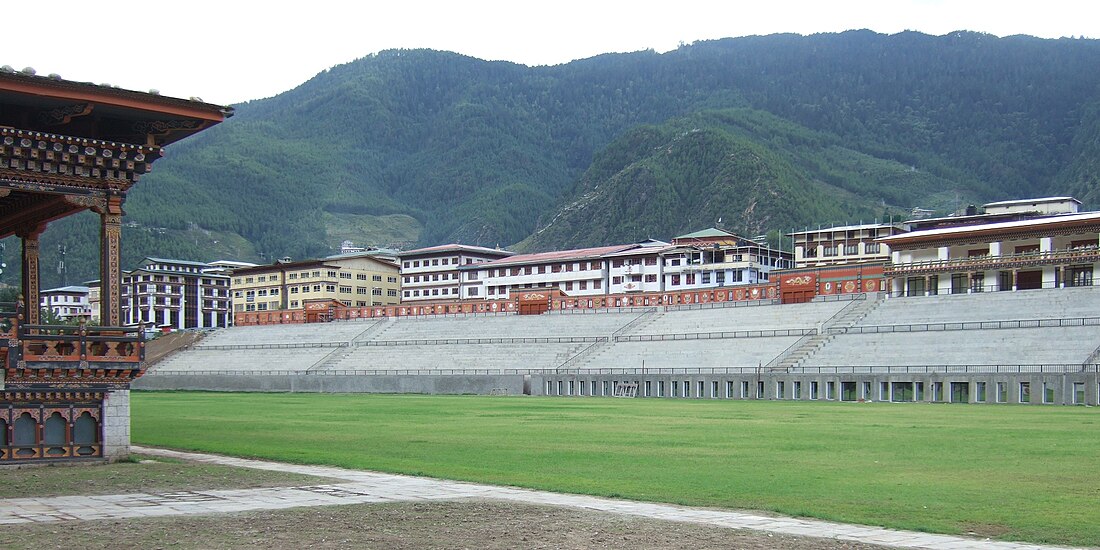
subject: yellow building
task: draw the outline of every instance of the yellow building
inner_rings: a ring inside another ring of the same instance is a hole
[[[282,261],[274,264],[238,269],[233,272],[231,287],[234,313],[302,309],[306,300],[335,300],[349,307],[395,305],[400,302],[399,266],[396,262],[375,252],[336,255],[321,259],[294,262]]]

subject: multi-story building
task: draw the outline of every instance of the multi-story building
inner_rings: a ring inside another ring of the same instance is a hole
[[[909,226],[903,223],[874,223],[823,228],[790,233],[794,247],[794,267],[799,268],[877,262],[884,263],[889,261],[890,257],[889,245],[876,239],[909,232]]]
[[[900,295],[951,294],[1093,285],[1094,274],[1100,265],[1100,212],[1078,213],[1071,198],[1064,213],[1030,218],[923,230],[882,238],[881,242],[892,249],[892,262],[885,268],[892,293]]]
[[[666,242],[652,240],[639,243],[639,246],[603,255],[608,275],[607,294],[647,293],[664,291],[664,281],[663,272],[665,264],[664,253],[676,247]]]
[[[174,329],[209,328],[230,326],[229,276],[207,272],[208,264],[201,262],[155,258],[145,258],[135,270],[124,273],[122,279],[121,299],[123,320],[128,325],[143,324]]]
[[[662,252],[664,277],[663,291],[692,290],[764,283],[769,282],[773,271],[793,267],[792,254],[720,229],[712,228],[673,238],[673,247]]]
[[[543,289],[554,288],[569,296],[589,296],[606,294],[607,276],[604,255],[625,251],[640,246],[633,244],[517,255],[481,264],[460,266],[460,271],[465,274],[464,281],[469,284],[462,285],[463,299],[508,299],[512,291],[537,288]]]
[[[88,321],[92,319],[93,311],[89,302],[89,286],[84,286],[72,285],[40,291],[40,306],[42,310],[47,310],[56,317],[66,322],[73,322]]]
[[[461,299],[463,283],[459,267],[481,264],[513,256],[514,252],[475,246],[456,244],[443,245],[406,251],[398,254],[401,264],[402,302],[432,301],[436,302]]]
[[[286,261],[234,270],[232,278],[233,313],[302,309],[307,301],[334,301],[349,307],[398,304],[400,288],[398,265],[387,256],[380,256],[372,250],[364,253],[344,254],[306,261]]]

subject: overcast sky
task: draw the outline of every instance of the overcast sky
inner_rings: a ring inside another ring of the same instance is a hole
[[[452,51],[487,60],[507,60],[528,65],[552,65],[605,53],[652,49],[663,52],[697,40],[785,32],[807,34],[865,28],[884,33],[912,30],[939,35],[961,29],[1001,35],[1026,34],[1048,38],[1069,36],[1100,37],[1100,2],[1060,0],[810,0],[697,1],[693,0],[576,1],[494,0],[289,1],[195,0],[168,1],[148,0],[53,0],[45,2],[4,1],[4,29],[0,63],[15,68],[33,67],[39,75],[57,73],[66,79],[111,84],[135,90],[158,89],[162,94],[226,104],[273,96],[294,87],[326,69],[389,48],[427,48]]]

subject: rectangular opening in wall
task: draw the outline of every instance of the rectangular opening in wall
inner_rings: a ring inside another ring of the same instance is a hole
[[[1003,403],[1007,402],[1007,391],[1006,384],[1002,382],[996,382],[996,393],[995,397],[997,403]]]
[[[975,382],[975,402],[982,403],[986,402],[986,382]]]
[[[671,384],[671,396],[674,397],[678,397],[679,395],[679,382],[677,381],[672,381]]]
[[[648,380],[646,380],[644,384],[644,397],[651,397],[651,389],[652,382]]]
[[[889,386],[888,382],[880,382],[879,393],[879,401],[890,401],[890,395]]]
[[[557,395],[562,395],[563,393],[563,381],[559,380],[557,382]]]
[[[784,399],[785,395],[785,381],[776,381],[776,388],[775,399]]]
[[[891,401],[896,402],[910,402],[914,401],[914,382],[893,382],[891,385]]]
[[[690,381],[686,380],[682,384],[683,393],[682,397],[687,398],[691,397],[691,386]]]
[[[1053,384],[1047,383],[1043,383],[1043,403],[1047,404],[1051,404],[1055,402],[1055,388]]]
[[[711,390],[711,398],[719,398],[719,381],[712,381]]]
[[[578,395],[584,396],[586,392],[586,382],[582,380],[580,381],[579,382],[579,391]]]
[[[801,381],[794,381],[792,385],[792,399],[801,399]]]
[[[1085,388],[1085,384],[1076,382],[1073,385],[1073,404],[1078,405],[1082,405],[1086,403]]]
[[[932,401],[937,402],[943,401],[943,382],[932,382]]]
[[[604,380],[606,381],[602,381],[601,388],[601,396],[607,396],[609,393],[609,381]]]
[[[847,382],[841,381],[841,401],[857,401],[859,398],[857,392],[857,382]]]
[[[726,391],[725,398],[732,398],[734,395],[733,381],[726,381]]]
[[[763,399],[765,392],[764,385],[764,381],[760,380],[757,382],[757,386],[756,399]]]
[[[832,400],[836,399],[836,383],[832,381],[828,381],[826,384],[826,400]]]
[[[913,389],[913,400],[918,401],[924,401],[924,382],[914,382]]]
[[[872,382],[863,382],[862,384],[861,399],[868,401],[872,400]]]
[[[697,389],[696,396],[702,399],[705,395],[705,382],[701,380],[697,382]]]
[[[740,388],[740,398],[745,399],[748,397],[749,391],[749,381],[741,381]]]
[[[574,391],[575,381],[569,379],[568,384],[568,391],[567,395],[571,395],[570,396],[574,395]]]
[[[950,382],[951,400],[952,403],[969,403],[969,382]]]
[[[553,382],[548,380],[547,382],[546,380],[546,395],[552,395],[553,393]]]
[[[1030,382],[1019,382],[1019,403],[1030,403]]]
[[[819,397],[819,382],[815,381],[810,381],[810,400],[817,400]]]

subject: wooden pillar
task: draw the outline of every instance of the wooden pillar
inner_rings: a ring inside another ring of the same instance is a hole
[[[105,205],[99,212],[101,219],[101,233],[100,248],[101,262],[100,266],[101,278],[101,290],[100,315],[101,323],[105,326],[121,326],[121,271],[120,267],[122,208],[123,197],[116,195],[108,198]]]
[[[40,300],[40,243],[39,239],[46,226],[43,224],[31,226],[16,234],[22,239],[22,252],[21,271],[22,291],[24,299],[25,324],[37,324],[41,323],[40,311],[41,307]]]

